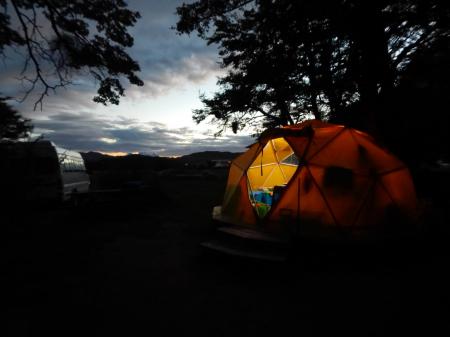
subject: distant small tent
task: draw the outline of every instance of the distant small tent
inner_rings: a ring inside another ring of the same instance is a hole
[[[214,218],[237,225],[241,225],[279,234],[298,232],[305,234],[319,235],[343,230],[349,232],[366,232],[371,229],[376,230],[400,224],[409,224],[415,221],[417,205],[415,190],[408,168],[396,157],[375,143],[374,139],[365,133],[340,125],[335,125],[314,120],[310,120],[296,125],[266,131],[260,136],[259,141],[249,147],[247,151],[232,161],[222,207],[215,209]]]

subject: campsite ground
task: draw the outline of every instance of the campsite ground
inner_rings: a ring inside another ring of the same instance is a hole
[[[160,181],[160,188],[148,193],[127,195],[119,200],[99,201],[76,208],[41,211],[28,211],[8,217],[3,224],[2,247],[8,284],[3,291],[8,313],[7,336],[67,335],[180,336],[333,335],[354,333],[360,336],[405,335],[412,333],[429,336],[449,334],[450,297],[448,269],[449,249],[441,244],[417,246],[412,254],[401,254],[391,259],[343,259],[329,254],[301,257],[295,262],[282,264],[262,263],[207,254],[199,248],[199,243],[213,234],[214,228],[210,220],[211,208],[221,202],[225,182],[223,178],[172,179],[168,177]]]

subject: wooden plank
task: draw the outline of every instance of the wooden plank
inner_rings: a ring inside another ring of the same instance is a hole
[[[269,242],[274,243],[287,243],[286,241],[263,232],[255,230],[249,228],[234,226],[224,226],[217,229],[217,230],[225,233],[243,238],[252,240]]]
[[[218,241],[209,241],[201,243],[201,246],[218,252],[230,255],[261,260],[271,261],[276,262],[283,262],[288,258],[284,255],[280,254],[269,253],[261,251],[257,251],[244,249],[240,249],[232,246],[230,246]]]

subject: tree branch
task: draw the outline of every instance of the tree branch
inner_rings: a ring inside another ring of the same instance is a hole
[[[403,49],[398,55],[394,61],[393,59],[393,67],[396,68],[408,55],[412,50],[418,46],[423,43],[428,39],[432,38],[433,36],[431,29],[427,29],[416,41],[405,47]]]
[[[25,39],[25,44],[27,48],[29,58],[35,66],[36,75],[34,79],[28,79],[25,75],[23,78],[31,83],[31,87],[26,91],[24,98],[20,101],[24,101],[33,90],[38,82],[42,83],[44,86],[44,90],[34,105],[35,110],[39,104],[42,110],[42,102],[44,97],[48,95],[49,90],[54,90],[58,87],[64,86],[62,85],[64,84],[50,85],[43,76],[40,64],[35,55],[32,44],[35,42],[30,35],[24,19],[23,13],[19,9],[17,5],[15,0],[11,0],[12,5],[20,23]],[[33,26],[35,29],[35,22]]]

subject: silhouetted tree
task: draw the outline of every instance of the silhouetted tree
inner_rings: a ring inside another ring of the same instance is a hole
[[[97,94],[94,98],[94,102],[118,104],[120,97],[124,95],[124,89],[119,78],[126,77],[131,84],[142,86],[143,82],[136,74],[140,69],[138,63],[129,56],[124,49],[133,45],[133,38],[127,31],[128,27],[132,26],[140,16],[138,12],[128,10],[124,0],[91,0],[71,1],[49,0],[0,0],[0,52],[4,53],[6,48],[21,47],[25,55],[25,60],[20,79],[28,86],[24,99],[34,88],[42,91],[35,105],[42,104],[42,100],[49,92],[70,84],[74,74],[89,73],[99,84]]]
[[[450,160],[450,131],[449,97],[450,89],[450,36],[434,40],[426,49],[419,50],[411,57],[411,61],[404,70],[398,83],[392,91],[380,99],[384,108],[380,113],[389,122],[381,124],[384,138],[386,142],[392,150],[402,155],[403,158],[412,164],[417,164],[421,162],[432,162],[438,159]]]
[[[441,0],[422,1],[418,0],[383,0],[379,1],[341,0],[334,1],[312,0],[293,1],[289,0],[239,0],[219,1],[199,0],[189,4],[184,4],[177,8],[179,19],[176,29],[180,33],[195,32],[209,44],[218,44],[223,67],[229,71],[219,80],[220,90],[212,97],[201,96],[204,107],[193,112],[194,121],[200,122],[211,116],[220,126],[220,131],[230,126],[234,132],[246,126],[260,127],[291,124],[313,115],[317,118],[341,122],[374,132],[383,132],[386,114],[379,112],[384,109],[385,97],[391,97],[415,55],[429,48],[437,40],[449,35],[449,3]]]
[[[22,138],[28,137],[33,128],[33,127],[29,119],[24,118],[14,109],[10,105],[5,102],[6,98],[0,98],[0,140],[16,140]]]

